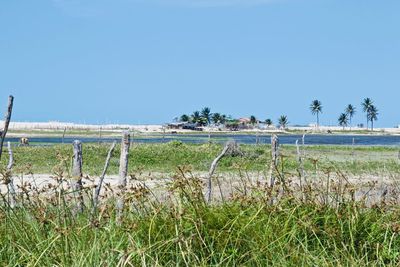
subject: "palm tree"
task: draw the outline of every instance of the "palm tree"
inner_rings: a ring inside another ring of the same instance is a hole
[[[349,104],[346,109],[345,112],[349,119],[350,124],[350,128],[352,125],[352,118],[355,114],[356,113],[356,109],[353,105]]]
[[[268,128],[272,125],[272,120],[270,119],[266,119],[265,121],[265,125],[266,124]]]
[[[199,123],[200,121],[200,112],[198,111],[194,111],[192,115],[192,122],[195,123]]]
[[[201,117],[202,117],[206,120],[208,124],[210,123],[211,113],[211,112],[210,108],[206,107],[204,107],[201,112]]]
[[[371,122],[371,129],[373,132],[374,128],[374,121],[378,120],[378,114],[379,116],[378,109],[373,105],[371,105],[369,110],[368,117]]]
[[[347,113],[346,115],[346,113],[342,113],[339,117],[338,119],[339,125],[343,127],[343,131],[348,124],[349,120]]]
[[[319,100],[315,100],[311,102],[310,108],[312,115],[316,115],[317,117],[317,127],[319,127],[319,114],[322,113],[322,105],[320,101]]]
[[[278,120],[278,125],[281,127],[279,128],[285,129],[286,129],[286,128],[288,124],[288,120],[286,115],[281,115],[283,116],[280,116]]]
[[[221,122],[221,114],[219,113],[213,113],[211,117],[212,120],[214,124],[222,123]]]
[[[190,118],[188,115],[184,114],[180,117],[180,121],[183,122],[187,122],[191,119]]]
[[[362,101],[363,112],[365,112],[367,117],[367,129],[368,131],[369,119],[370,121],[369,115],[371,107],[372,105],[373,107],[373,101],[369,98],[365,98],[363,102]]]
[[[250,118],[250,124],[254,126],[257,122],[257,118],[253,115],[251,115]]]
[[[220,116],[220,122],[221,124],[225,124],[227,120],[227,115],[223,114]]]

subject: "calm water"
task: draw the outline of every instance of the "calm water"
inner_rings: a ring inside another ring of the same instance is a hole
[[[355,140],[355,145],[370,146],[400,146],[400,136],[369,136],[335,135],[306,135],[305,140],[305,144],[310,145],[351,145]],[[187,143],[205,143],[209,141],[208,136],[204,135],[191,134],[189,135],[166,135],[164,139],[162,136],[144,137],[134,137],[132,142],[143,143],[160,143],[178,140]],[[232,139],[243,144],[256,144],[256,135],[231,135],[227,134],[225,135],[211,135],[211,142],[222,143]],[[31,145],[47,144],[49,145],[62,143],[62,137],[36,137],[34,138],[29,138]],[[81,137],[77,138],[69,137],[64,139],[64,143],[71,143],[75,140],[78,139],[85,143],[107,142],[111,142],[115,140],[119,141],[119,138],[94,138]],[[281,135],[279,138],[281,144],[295,144],[297,139],[301,143],[302,135]],[[259,143],[270,143],[271,135],[260,135],[258,137]],[[9,138],[6,140],[13,142],[19,142],[19,138]]]

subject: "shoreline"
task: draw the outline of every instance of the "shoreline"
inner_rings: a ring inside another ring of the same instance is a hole
[[[165,125],[157,124],[146,125],[124,124],[79,124],[64,122],[11,122],[9,128],[8,137],[23,137],[27,136],[34,137],[56,137],[64,134],[64,130],[66,136],[88,136],[96,137],[100,135],[106,137],[120,136],[121,132],[126,131],[133,132],[134,135],[147,136],[155,135],[158,136],[175,134],[178,135],[202,135],[206,136],[210,134],[215,135],[269,135],[273,134],[284,135],[341,135],[364,136],[395,136],[400,135],[400,128],[375,128],[373,131],[355,127],[343,129],[342,127],[334,126],[321,126],[317,129],[313,127],[290,126],[284,130],[275,128],[265,129],[243,129],[235,131],[223,130],[216,127],[203,127],[203,131],[199,131],[180,129],[168,129]],[[0,125],[5,122],[0,121]]]

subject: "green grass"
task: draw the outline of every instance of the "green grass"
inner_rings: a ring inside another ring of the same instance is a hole
[[[221,144],[187,145],[176,141],[166,144],[133,144],[130,155],[130,171],[141,169],[174,173],[171,183],[167,185],[167,197],[162,201],[145,188],[129,188],[124,195],[126,203],[122,221],[116,219],[113,198],[103,199],[97,213],[91,214],[91,194],[87,188],[86,208],[82,214],[73,214],[74,203],[69,189],[48,187],[34,195],[19,194],[17,199],[18,207],[11,209],[7,203],[7,194],[0,195],[0,266],[398,266],[400,259],[400,208],[392,203],[382,202],[371,207],[362,201],[356,202],[351,199],[352,189],[345,184],[332,182],[330,196],[332,200],[328,205],[316,192],[326,192],[319,187],[291,190],[278,184],[273,188],[258,183],[246,185],[247,191],[238,190],[223,201],[207,204],[203,197],[203,182],[197,177],[176,170],[179,165],[191,166],[191,170],[206,171],[211,161],[222,149]],[[353,161],[353,148],[325,146],[306,147],[307,156],[306,168],[312,172],[314,166],[310,159],[319,156],[319,168],[339,168],[343,171],[357,171],[365,167],[367,171],[379,171],[382,165],[393,161],[392,171],[397,171],[395,162],[391,157],[397,153],[395,148],[372,147],[356,147],[354,151],[361,159]],[[16,165],[14,171],[52,172],[54,166],[69,165],[72,149],[69,144],[49,147],[23,147],[15,148]],[[243,145],[244,157],[228,157],[222,160],[218,170],[229,171],[265,169],[269,162],[269,146]],[[84,172],[96,174],[100,172],[108,149],[107,145],[83,144]],[[295,175],[297,166],[295,146],[282,146],[284,156],[281,160],[283,172]],[[115,154],[111,166],[111,172],[116,174],[119,154]],[[285,188],[283,195],[277,198],[281,188]]]
[[[317,205],[300,203],[287,199],[274,206],[267,205],[261,201],[248,203],[238,200],[219,205],[208,206],[203,203],[182,199],[183,203],[179,212],[175,206],[159,204],[140,210],[130,211],[126,210],[125,217],[121,225],[117,225],[111,205],[94,221],[87,212],[76,217],[72,216],[67,208],[33,205],[10,212],[3,208],[0,212],[0,261],[3,266],[103,266],[239,266],[396,266],[400,261],[399,209],[385,211],[378,208],[365,210],[353,203],[344,204],[337,208]]]
[[[373,174],[385,172],[390,173],[398,173],[400,169],[397,149],[388,147],[358,147],[354,148],[339,146],[307,146],[305,149],[306,157],[304,161],[306,171],[314,171],[316,160],[320,169],[333,167],[352,174]],[[200,145],[186,144],[176,141],[164,144],[133,144],[129,157],[129,164],[131,172],[142,170],[157,172],[173,173],[178,165],[190,165],[193,171],[207,171],[212,161],[222,150],[222,145],[214,144],[204,144]],[[72,152],[72,145],[58,145],[54,146],[34,147],[18,147],[14,148],[15,160],[14,173],[21,173],[29,171],[35,173],[52,173],[54,167],[64,160],[66,164],[70,164]],[[220,172],[233,171],[238,167],[246,170],[257,171],[266,170],[270,163],[270,145],[241,145],[243,157],[227,157],[222,160],[219,166]],[[83,149],[84,173],[91,175],[97,175],[101,173],[108,149],[108,145],[84,144]],[[298,166],[295,146],[283,145],[281,149],[282,159],[288,172],[296,174]],[[119,149],[118,146],[111,161],[109,174],[118,174]],[[4,153],[3,165],[5,165],[7,155]]]

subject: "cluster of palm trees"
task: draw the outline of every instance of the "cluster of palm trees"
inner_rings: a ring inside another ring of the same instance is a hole
[[[184,114],[180,117],[180,121],[182,122],[186,122],[195,123],[201,126],[205,126],[211,124],[209,123],[220,124],[225,124],[226,121],[230,119],[227,115],[219,113],[211,113],[211,109],[207,107],[205,107],[200,111],[195,111],[190,115]]]
[[[366,113],[367,123],[366,127],[369,129],[369,122],[371,122],[371,130],[375,129],[374,128],[374,123],[378,118],[378,114],[379,116],[378,110],[370,98],[365,98],[361,104],[363,112]],[[339,125],[343,127],[343,129],[348,126],[352,124],[352,119],[356,113],[356,109],[353,105],[349,104],[346,108],[344,112],[339,115],[338,121]],[[311,113],[317,117],[317,128],[319,125],[319,114],[322,113],[322,103],[318,100],[313,100],[310,106]]]
[[[232,119],[232,117],[224,114],[218,113],[211,113],[210,108],[205,107],[200,111],[194,111],[191,115],[183,114],[180,118],[180,122],[186,122],[195,123],[201,126],[205,126],[213,123],[217,125],[238,124],[238,120]],[[371,130],[375,129],[374,128],[374,123],[378,118],[378,110],[370,98],[365,98],[361,104],[363,112],[366,113],[367,123],[366,127],[369,129],[369,122],[371,122]],[[350,104],[344,109],[346,110],[342,113],[341,113],[338,119],[338,124],[344,128],[352,125],[352,119],[356,113],[356,107]],[[320,115],[323,111],[323,107],[321,101],[317,100],[313,100],[310,106],[310,110],[312,114],[316,116],[317,122],[316,126],[319,127],[320,120]],[[278,124],[279,128],[283,129],[287,128],[289,122],[287,115],[283,115],[278,118]],[[260,122],[253,114],[250,118],[250,124],[254,126]],[[266,119],[264,122],[267,127],[269,127],[274,124],[271,119]]]

